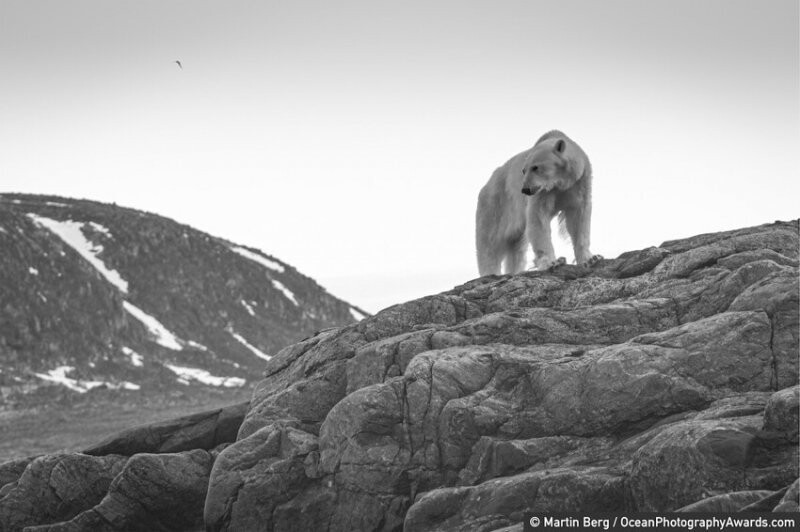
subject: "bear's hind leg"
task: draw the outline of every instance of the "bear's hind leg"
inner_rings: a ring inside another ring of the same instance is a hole
[[[504,254],[496,248],[492,248],[488,247],[479,247],[477,253],[478,267],[480,276],[493,275],[498,275],[502,273],[502,265]]]

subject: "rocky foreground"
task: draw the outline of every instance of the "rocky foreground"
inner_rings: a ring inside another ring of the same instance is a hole
[[[0,465],[0,530],[389,530],[428,531],[520,529],[525,512],[798,510],[798,221],[792,221],[678,240],[601,262],[592,268],[564,266],[554,271],[476,279],[449,292],[391,307],[355,325],[327,330],[282,350],[270,362],[249,403],[128,431],[79,453],[30,458]]]

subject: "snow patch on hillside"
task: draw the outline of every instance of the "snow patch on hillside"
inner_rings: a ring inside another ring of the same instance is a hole
[[[350,307],[349,309],[350,313],[356,321],[360,321],[366,318],[367,316],[360,312],[356,309],[354,307]]]
[[[88,225],[93,229],[98,232],[102,233],[107,236],[107,237],[112,238],[112,236],[109,230],[104,226],[98,223],[94,222],[89,222]]]
[[[130,314],[144,325],[155,338],[156,343],[170,349],[178,351],[184,349],[180,339],[165,327],[155,318],[127,301],[123,301],[123,306]]]
[[[264,353],[256,347],[250,344],[245,338],[238,334],[232,329],[228,327],[227,331],[239,342],[257,356],[265,360],[271,360],[271,356]]]
[[[165,366],[179,376],[179,381],[188,384],[188,381],[195,380],[201,383],[214,386],[233,387],[241,387],[246,383],[245,379],[237,377],[221,377],[212,375],[210,372],[202,369],[165,364]]]
[[[85,224],[84,222],[66,221],[59,221],[29,213],[26,215],[37,224],[49,230],[55,234],[84,258],[108,281],[124,293],[128,294],[128,284],[116,270],[108,268],[98,256],[103,250],[103,246],[94,244],[87,239],[82,230]],[[99,224],[95,224],[102,228],[102,232],[110,236],[110,232]]]
[[[258,263],[272,270],[282,273],[285,271],[285,267],[279,263],[275,261],[253,252],[245,248],[238,246],[233,246],[229,248],[234,252],[242,256]]]
[[[299,306],[299,304],[293,292],[292,292],[284,285],[279,281],[273,279],[272,282],[273,286],[284,294],[284,296],[290,300],[295,306]]]
[[[241,300],[240,302],[245,308],[251,316],[255,317],[256,315],[255,311],[252,305],[245,300]]]
[[[132,365],[138,367],[143,367],[143,357],[135,351],[125,346],[124,345],[121,349],[124,354],[129,357]]]
[[[190,340],[186,342],[188,346],[202,351],[207,352],[209,351],[208,347],[195,341]]]
[[[94,388],[104,385],[110,389],[140,390],[140,386],[136,384],[128,382],[114,383],[103,381],[99,381],[74,379],[66,375],[75,369],[71,366],[60,366],[45,373],[33,373],[39,378],[62,385],[72,390],[80,393],[84,393]]]

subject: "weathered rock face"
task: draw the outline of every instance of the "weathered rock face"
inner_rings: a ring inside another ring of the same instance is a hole
[[[798,468],[798,223],[780,223],[674,241],[602,262],[593,268],[565,266],[553,271],[477,279],[446,293],[395,306],[357,324],[329,330],[282,350],[270,361],[248,408],[160,425],[157,430],[133,432],[93,448],[88,460],[134,454],[109,485],[104,499],[35,521],[14,517],[16,523],[52,526],[52,530],[91,529],[102,515],[106,529],[122,530],[152,514],[150,525],[175,530],[204,526],[209,530],[494,530],[519,524],[526,512],[796,509]],[[19,517],[25,476],[46,456],[29,463],[18,483],[0,490],[0,512]],[[227,430],[240,419],[244,418],[232,444],[217,445],[234,437],[210,438],[208,427],[227,419]],[[163,490],[141,489],[139,470],[150,470]],[[167,521],[153,494],[173,501],[175,521]],[[14,478],[26,462],[0,466],[3,479]],[[205,499],[202,518],[198,498]]]
[[[140,453],[171,453],[199,449],[211,449],[221,444],[234,441],[238,429],[249,406],[249,402],[200,413],[176,419],[128,429],[84,450],[85,454],[94,455],[121,454],[129,456]]]
[[[78,454],[42,456],[29,464],[17,481],[0,500],[0,530],[18,530],[25,526],[35,525],[70,519],[86,508],[98,503],[105,495],[112,482],[121,470],[125,462],[125,457],[114,455],[95,457]]]
[[[108,531],[197,530],[203,527],[203,511],[211,468],[219,451],[234,440],[248,405],[246,403],[126,430],[80,453],[52,455],[12,461],[0,466],[0,480],[5,484],[0,489],[0,531],[28,530],[45,531]]]
[[[96,504],[67,521],[25,529],[31,532],[70,532],[119,530],[123,531],[188,530],[202,528],[202,511],[212,459],[208,452],[197,449],[182,453],[150,454],[138,454],[130,458],[110,485],[104,498]]]
[[[797,478],[797,446],[789,433],[782,439],[761,435],[768,403],[766,432],[793,432],[789,390],[770,396],[798,383],[798,232],[796,223],[777,224],[675,241],[608,261],[592,269],[569,266],[554,271],[481,278],[446,293],[392,307],[357,325],[327,332],[283,350],[267,366],[265,379],[258,385],[237,442],[224,450],[211,475],[205,520],[210,529],[246,529],[256,511],[264,529],[291,529],[292,520],[311,514],[330,530],[385,530],[459,530],[466,526],[489,530],[521,521],[524,512],[605,509],[665,510],[679,508],[710,495],[745,490],[778,490]],[[267,441],[306,442],[266,453]]]

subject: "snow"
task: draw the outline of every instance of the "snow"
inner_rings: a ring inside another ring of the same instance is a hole
[[[228,332],[238,341],[244,346],[249,349],[252,353],[261,358],[265,360],[271,360],[271,356],[264,353],[254,346],[252,345],[244,338],[231,329],[228,329]]]
[[[352,307],[350,307],[349,311],[356,321],[360,321],[366,318],[367,316]]]
[[[0,233],[3,233],[8,234],[8,232],[2,227],[0,227]]]
[[[133,350],[127,347],[123,346],[121,349],[124,354],[131,358],[131,365],[138,367],[143,367],[143,357]]]
[[[282,292],[294,305],[299,306],[299,304],[294,295],[288,288],[279,281],[272,279],[272,283],[274,287]]]
[[[29,217],[36,223],[46,228],[58,236],[97,269],[104,278],[124,293],[128,294],[128,284],[116,270],[107,268],[103,262],[98,256],[103,250],[103,246],[91,243],[82,232],[84,222],[66,221],[59,221],[28,213]]]
[[[39,273],[39,271],[35,268],[30,266],[28,270],[30,274],[34,275],[38,275]]]
[[[238,377],[225,377],[213,376],[207,371],[202,369],[165,364],[164,365],[179,376],[178,381],[184,384],[188,384],[190,380],[195,380],[208,385],[230,387],[240,387],[245,384],[246,380]]]
[[[282,273],[285,271],[285,267],[279,263],[262,256],[242,247],[234,246],[229,249],[240,255],[253,261],[257,262],[270,269]]]
[[[51,206],[64,207],[68,207],[68,205],[64,203],[47,201],[46,203],[45,201],[45,205]]]
[[[71,366],[60,366],[45,373],[35,373],[36,376],[44,380],[60,384],[72,390],[80,393],[84,393],[94,388],[104,385],[111,389],[116,389],[139,390],[140,386],[136,384],[125,381],[121,383],[114,383],[102,381],[94,381],[75,379],[66,376],[75,368]]]
[[[240,302],[246,309],[250,315],[255,317],[256,315],[253,306],[246,301],[245,300],[241,300]]]
[[[194,341],[189,340],[186,343],[188,346],[196,349],[201,350],[206,352],[209,351],[208,347],[204,345]]]
[[[132,316],[140,321],[150,332],[155,338],[156,343],[172,350],[182,350],[183,346],[181,340],[160,323],[157,319],[143,311],[134,305],[127,301],[123,301],[123,306]]]
[[[110,232],[107,228],[100,224],[95,222],[89,222],[88,224],[96,231],[102,233],[107,236],[107,237],[112,238],[112,236]]]
[[[99,381],[82,381],[65,376],[74,369],[74,367],[68,366],[60,366],[44,374],[42,373],[35,373],[36,376],[42,379],[64,385],[68,388],[78,392],[83,393],[92,388],[102,385],[103,383]]]

